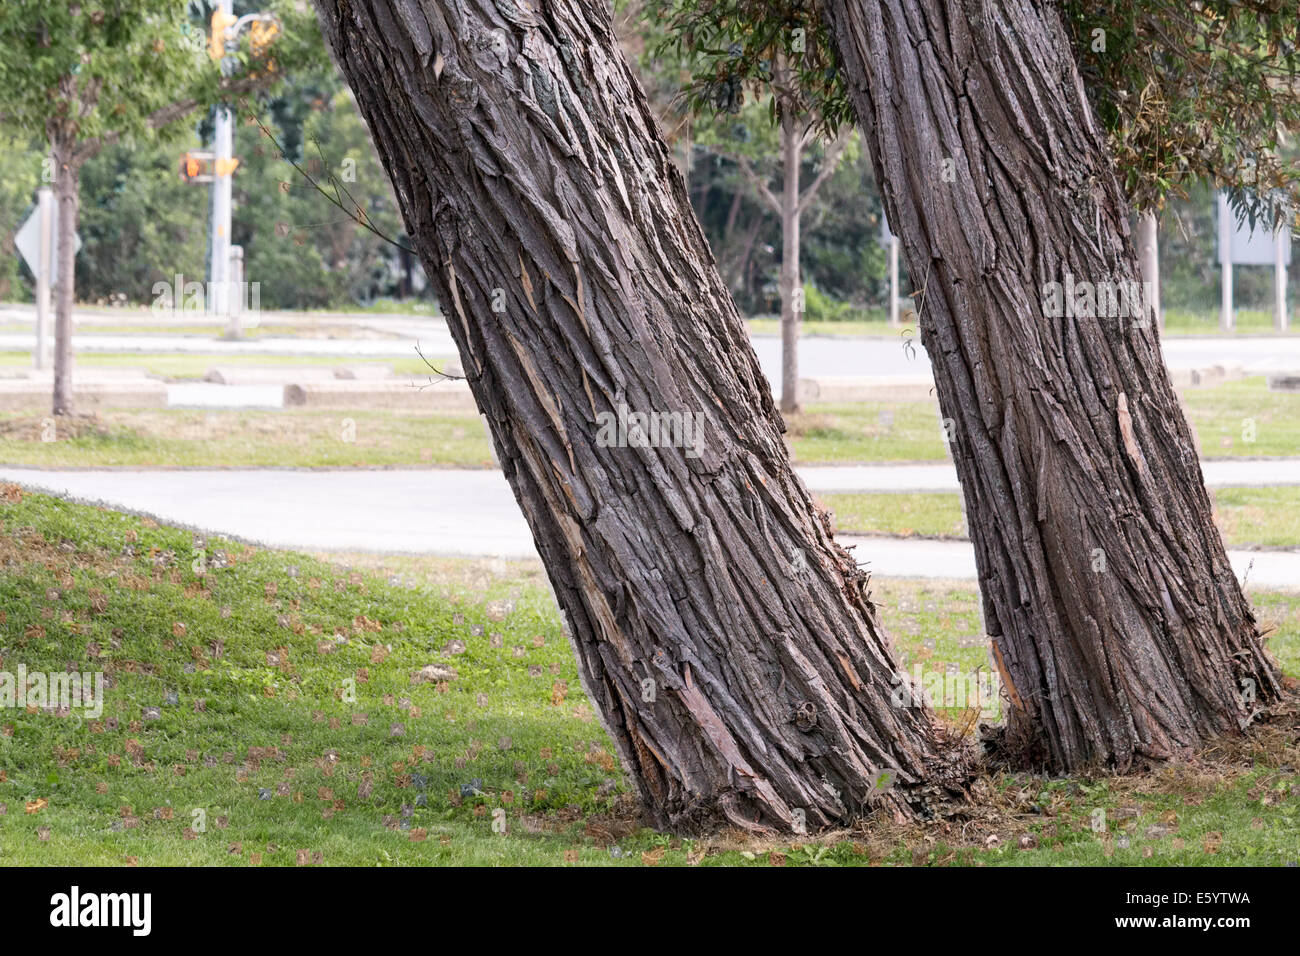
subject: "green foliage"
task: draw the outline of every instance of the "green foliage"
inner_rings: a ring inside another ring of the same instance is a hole
[[[184,143],[173,146],[155,143],[111,146],[86,163],[81,172],[82,201],[79,228],[84,244],[78,258],[78,291],[82,300],[101,301],[120,293],[135,301],[148,301],[154,282],[172,283],[178,273],[187,281],[202,280],[206,269],[206,219],[208,190],[181,182],[177,172],[177,156]]]
[[[297,157],[284,142],[285,129],[244,122],[239,124],[235,145],[244,162],[236,176],[235,241],[244,246],[249,281],[260,281],[263,308],[316,308],[355,302],[365,304],[377,296],[396,292],[403,277],[399,273],[400,251],[355,221],[352,215],[361,215],[385,236],[401,237],[402,222],[388,179],[373,150],[349,92],[338,92],[332,98],[312,97],[298,124],[305,144]],[[347,208],[341,210],[312,185],[303,172]],[[289,162],[292,158],[301,167],[302,173]]]
[[[1198,177],[1230,189],[1234,208],[1249,220],[1294,214],[1300,206],[1300,165],[1282,137],[1300,130],[1300,13],[1294,0],[1199,0],[1142,0],[1136,3],[1105,0],[1063,0],[1062,12],[1090,101],[1111,142],[1118,173],[1131,199],[1140,208],[1158,207]],[[667,25],[658,50],[678,60],[689,76],[686,97],[695,111],[739,112],[747,95],[766,98],[773,117],[782,109],[773,79],[774,63],[789,62],[797,92],[796,109],[830,130],[854,121],[830,40],[811,0],[650,0]],[[796,51],[792,42],[797,30],[804,50]]]
[[[0,129],[0,152],[4,165],[4,175],[0,177],[0,301],[27,300],[31,298],[30,292],[20,272],[20,259],[13,242],[14,233],[33,205],[32,198],[38,184],[40,172],[39,159],[27,137],[21,134],[8,134]]]
[[[41,0],[7,0],[0,8],[0,118],[6,126],[39,135],[54,125],[70,124],[78,141],[115,133],[126,136],[147,132],[151,114],[192,93],[204,72],[215,72],[201,37],[196,37],[185,5],[171,0],[116,0],[112,4],[52,3]]]
[[[1293,214],[1300,195],[1300,170],[1284,145],[1283,133],[1300,131],[1300,62],[1295,45],[1300,38],[1300,10],[1294,0],[1202,0],[1191,5],[1184,0],[1144,0],[1140,3],[1065,0],[1062,10],[1074,40],[1081,73],[1097,116],[1110,134],[1118,170],[1130,196],[1139,208],[1161,208],[1169,195],[1179,195],[1190,182],[1199,179],[1230,188],[1234,207],[1252,221],[1261,216],[1270,223],[1289,204]]]
[[[830,132],[853,121],[852,108],[845,92],[826,29],[817,13],[814,0],[649,0],[650,13],[665,24],[666,34],[656,47],[658,54],[675,59],[690,76],[683,93],[693,112],[739,114],[748,97],[762,103],[772,121],[789,112],[808,118]]]
[[[805,318],[812,322],[831,322],[844,321],[860,317],[850,304],[832,299],[813,284],[805,282],[803,286],[805,298]]]

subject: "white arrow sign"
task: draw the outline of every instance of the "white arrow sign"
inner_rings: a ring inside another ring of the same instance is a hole
[[[22,224],[14,238],[15,245],[35,277],[40,278],[41,261],[40,250],[40,209],[38,204]],[[58,275],[57,228],[51,228],[49,238],[48,262],[50,263],[50,274],[49,281],[51,286],[56,285]],[[74,233],[74,254],[80,250],[82,243],[80,236]]]

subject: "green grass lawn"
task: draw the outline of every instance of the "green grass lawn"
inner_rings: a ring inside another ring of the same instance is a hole
[[[1263,457],[1300,455],[1300,393],[1268,390],[1265,377],[1255,376],[1208,387],[1188,388],[1179,392],[1189,421],[1199,438],[1201,455],[1205,458]]]
[[[1236,546],[1285,547],[1300,547],[1300,487],[1287,486],[1266,488],[1228,488],[1211,490],[1215,503],[1216,520],[1228,544]]]
[[[823,494],[815,496],[822,506],[834,513],[834,527],[837,532],[910,537],[967,538],[960,494],[940,493],[897,493]]]
[[[1164,309],[1164,333],[1172,335],[1221,335],[1219,312],[1217,308],[1210,310],[1180,309]],[[1235,312],[1234,330],[1230,334],[1297,334],[1296,317],[1292,316],[1287,333],[1278,333],[1274,326],[1274,317],[1272,309],[1259,309],[1237,308]]]
[[[817,496],[822,505],[834,512],[836,530],[847,533],[944,538],[967,538],[959,493],[875,493],[871,494],[827,494]],[[1216,521],[1228,545],[1234,547],[1300,547],[1300,486],[1264,488],[1228,488],[1211,490],[1215,505]]]
[[[59,467],[212,465],[231,467],[281,464],[294,467],[422,465],[485,467],[492,459],[479,417],[470,413],[422,416],[396,412],[204,411],[170,409],[102,412],[98,419],[60,430],[56,442],[41,442],[43,414],[0,412],[0,463]],[[937,402],[910,401],[812,405],[800,414],[787,416],[787,438],[797,464],[852,464],[901,461],[941,462],[949,459],[940,428]],[[1262,376],[1212,387],[1190,388],[1180,392],[1206,458],[1281,456],[1300,455],[1300,394],[1269,391]],[[78,362],[148,368],[155,374],[196,378],[224,360],[209,356],[88,356]],[[404,374],[430,374],[419,358],[388,362]],[[345,443],[340,440],[345,417],[357,422],[356,442]],[[302,364],[330,364],[303,358]]]
[[[937,402],[910,402],[869,402],[835,405],[808,405],[802,413],[786,416],[787,436],[796,462],[800,464],[845,464],[887,461],[947,461],[948,453],[941,435],[940,420]]]
[[[873,819],[850,831],[795,841],[759,841],[732,834],[691,841],[641,828],[610,745],[584,696],[543,575],[536,562],[304,555],[248,548],[108,511],[17,492],[0,488],[0,669],[103,671],[111,679],[102,714],[61,716],[37,708],[0,710],[0,865],[347,865],[518,864],[671,865],[953,865],[1282,863],[1295,860],[1300,757],[1293,733],[1265,727],[1252,739],[1231,741],[1195,764],[1133,777],[1061,778],[1000,774],[977,779],[971,819],[905,827]],[[975,591],[967,585],[877,580],[872,586],[905,667],[974,669],[987,659]],[[1277,628],[1270,645],[1293,672],[1300,660],[1300,602],[1292,595],[1256,595],[1262,617]],[[455,671],[413,683],[428,664]],[[1108,814],[1104,835],[1089,828],[1098,807]]]
[[[937,402],[880,402],[837,405],[809,405],[802,414],[787,416],[788,434],[797,463],[847,464],[881,461],[943,461],[949,458],[941,434]],[[1212,386],[1186,388],[1179,393],[1205,458],[1271,457],[1300,456],[1300,393],[1269,390],[1264,376],[1255,376]]]
[[[28,414],[0,413],[0,462],[49,467],[369,467],[406,466],[493,467],[491,452],[483,422],[474,414],[412,414],[387,411],[218,411],[171,409],[101,412],[96,418],[60,425],[58,441],[41,442],[41,418]]]
[[[915,321],[900,321],[899,326],[891,326],[883,309],[870,310],[871,318],[836,321],[819,321],[805,320],[801,325],[801,335],[807,337],[880,337],[893,338],[903,335],[903,329],[908,329],[914,337],[917,333]],[[752,335],[780,335],[780,320],[776,317],[747,318],[746,325]]]

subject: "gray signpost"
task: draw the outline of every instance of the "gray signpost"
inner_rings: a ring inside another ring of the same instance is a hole
[[[1238,265],[1274,265],[1274,322],[1276,330],[1285,331],[1289,325],[1286,290],[1287,270],[1291,256],[1289,231],[1284,227],[1275,231],[1260,223],[1252,229],[1246,222],[1238,223],[1229,206],[1226,194],[1221,192],[1218,196],[1218,255],[1221,268],[1221,329],[1231,331],[1235,323],[1233,300],[1233,266]]]
[[[897,326],[900,320],[899,311],[899,244],[898,239],[891,231],[883,210],[880,219],[881,230],[880,243],[888,248],[890,289],[889,300],[889,321],[891,326]]]
[[[36,280],[36,342],[33,352],[34,368],[44,369],[52,366],[53,338],[51,334],[52,317],[51,290],[57,284],[58,272],[57,237],[54,193],[50,185],[38,188],[37,206],[22,224],[14,237],[14,243]],[[79,251],[82,244],[79,235],[74,234],[74,250]]]

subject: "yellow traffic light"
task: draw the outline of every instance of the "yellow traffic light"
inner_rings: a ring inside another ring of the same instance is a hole
[[[211,29],[209,44],[209,52],[211,59],[219,62],[225,55],[225,31],[236,22],[237,18],[233,15],[218,9],[213,12],[210,23]]]
[[[209,183],[213,181],[214,175],[214,164],[211,152],[205,151],[188,151],[180,157],[180,176],[182,181],[192,183]]]
[[[252,52],[255,56],[261,56],[280,31],[279,23],[273,20],[259,20],[252,23],[250,29],[250,41]]]

